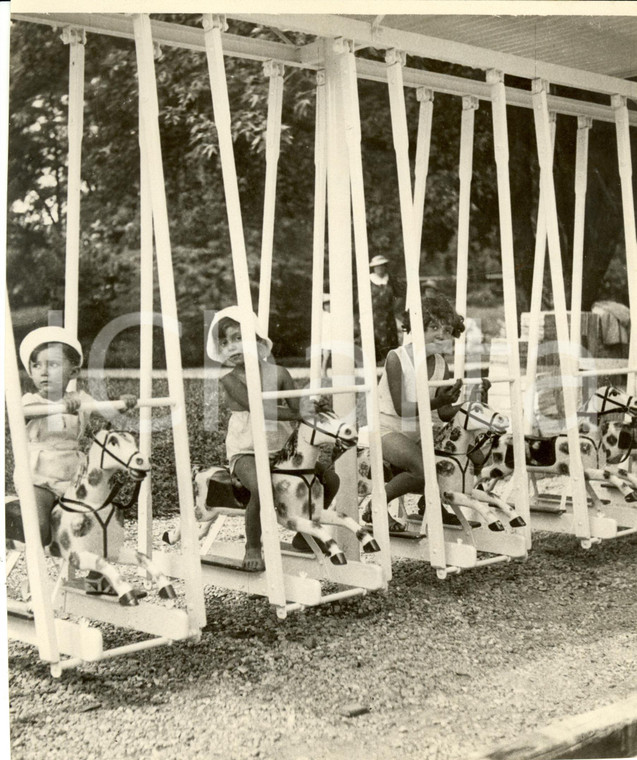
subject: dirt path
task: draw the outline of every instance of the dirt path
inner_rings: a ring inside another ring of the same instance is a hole
[[[430,567],[408,561],[396,562],[390,591],[296,614],[281,622],[266,602],[213,588],[207,590],[208,625],[198,645],[181,644],[70,671],[56,682],[27,645],[9,645],[12,748],[13,760],[132,757],[138,760],[171,758],[311,760],[408,758],[454,760],[569,714],[581,712],[616,701],[637,690],[637,535],[601,545],[585,553],[570,536],[536,534],[534,548],[527,561],[475,570],[439,582]],[[108,645],[129,642],[135,637],[103,626]],[[341,715],[344,705],[353,703],[369,708],[370,712],[350,719]]]

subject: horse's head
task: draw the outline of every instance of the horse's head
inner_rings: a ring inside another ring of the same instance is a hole
[[[313,412],[303,417],[298,431],[311,446],[318,446],[328,444],[334,447],[333,460],[357,443],[358,435],[356,426],[343,420],[331,411]]]
[[[599,387],[592,396],[591,395],[585,404],[582,411],[599,416],[615,413],[631,415],[632,421],[637,421],[637,396],[631,396],[624,391],[612,385]]]
[[[118,470],[127,472],[134,480],[142,480],[151,468],[149,461],[140,453],[135,437],[130,433],[123,431],[102,430],[93,436],[93,442],[89,450],[88,456],[92,466],[105,470]]]
[[[509,424],[509,419],[505,416],[497,412],[485,403],[476,401],[467,401],[460,406],[457,412],[455,423],[465,430],[471,432],[484,431],[500,435],[507,431]]]

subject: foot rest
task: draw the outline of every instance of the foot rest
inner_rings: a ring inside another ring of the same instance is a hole
[[[215,567],[222,567],[243,572],[252,575],[257,575],[265,571],[253,571],[245,569],[242,564],[242,560],[232,558],[213,555],[208,555],[201,557],[201,564],[203,565]]]

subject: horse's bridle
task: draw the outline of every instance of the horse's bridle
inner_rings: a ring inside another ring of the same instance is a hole
[[[637,416],[631,409],[632,402],[635,397],[629,396],[625,403],[620,403],[610,398],[610,392],[617,389],[613,386],[607,386],[604,394],[596,392],[592,398],[602,398],[602,410],[590,412],[583,410],[578,411],[578,414],[590,416],[596,416],[600,417],[604,415],[616,413],[622,413],[631,415],[634,420]],[[606,409],[607,403],[612,404],[615,408]]]
[[[117,482],[112,488],[105,500],[100,506],[96,507],[81,500],[71,499],[63,495],[58,498],[57,502],[64,511],[79,514],[91,512],[102,528],[103,532],[103,555],[108,556],[107,528],[117,509],[129,509],[137,502],[142,482],[146,476],[146,472],[130,466],[130,462],[135,455],[140,454],[138,449],[132,453],[127,462],[123,461],[106,448],[106,442],[102,443],[91,433],[90,438],[103,450],[100,461],[100,469],[104,469],[104,458],[106,453],[123,466],[131,473],[139,473],[134,477],[135,483],[131,496],[127,503],[116,502],[115,498],[123,485]],[[102,519],[99,513],[110,505],[112,509],[106,519]],[[106,438],[113,433],[126,431],[109,431]],[[75,509],[72,505],[84,507],[84,509]]]
[[[125,461],[114,454],[111,449],[107,447],[107,442],[110,435],[127,432],[125,431],[108,431],[103,444],[94,434],[90,433],[90,438],[103,450],[100,459],[100,469],[104,469],[104,461],[106,454],[114,460],[125,467],[130,472],[135,474],[133,476],[136,480],[145,478],[145,471],[131,466],[131,462],[134,457],[141,454],[138,448],[130,455],[127,461]],[[143,475],[137,475],[137,473],[143,473]]]
[[[342,422],[335,433],[333,433],[319,426],[319,416],[314,414],[313,418],[302,418],[301,423],[311,428],[312,432],[309,443],[314,447],[316,435],[319,432],[334,439],[335,443],[334,445],[335,449],[333,459],[335,459],[354,445],[356,441],[348,438],[343,438],[341,435],[342,428],[348,426],[348,423]]]

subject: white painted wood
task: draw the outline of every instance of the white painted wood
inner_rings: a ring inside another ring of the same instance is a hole
[[[142,122],[144,134],[141,144],[146,152],[156,249],[159,285],[164,328],[163,332],[168,378],[169,394],[175,404],[170,406],[181,523],[181,555],[186,574],[184,590],[193,633],[205,625],[205,609],[201,579],[191,477],[190,460],[177,311],[162,161],[158,118],[159,114],[153,56],[153,44],[149,17],[145,14],[135,14],[133,18],[140,93],[140,108],[144,114]]]
[[[267,335],[269,321],[274,229],[276,197],[277,172],[280,147],[284,68],[282,64],[267,60],[264,64],[264,73],[269,79],[268,108],[266,131],[266,169],[262,234],[258,316]]]
[[[215,123],[217,128],[226,201],[238,305],[245,316],[241,325],[245,359],[248,394],[254,442],[259,492],[263,548],[268,588],[268,596],[271,603],[277,607],[284,606],[286,601],[284,591],[281,560],[278,541],[278,529],[273,502],[268,451],[265,434],[265,420],[261,397],[260,374],[256,337],[253,323],[249,316],[253,310],[251,297],[249,276],[231,131],[231,117],[221,38],[221,31],[226,22],[222,17],[204,13],[203,20],[205,44]]]
[[[570,453],[570,479],[572,484],[576,535],[584,540],[591,537],[588,511],[586,507],[586,493],[582,460],[580,454],[577,412],[576,388],[578,381],[578,356],[572,349],[568,327],[564,281],[562,265],[555,191],[552,173],[552,155],[551,132],[547,98],[548,85],[545,81],[535,79],[533,83],[534,111],[541,187],[543,191],[543,204],[545,209],[551,279],[555,313],[564,402],[566,431]]]
[[[612,99],[612,104],[616,117],[617,148],[622,195],[622,206],[626,253],[626,259],[629,300],[631,315],[631,328],[628,365],[632,367],[637,366],[637,236],[636,231],[634,197],[632,182],[632,162],[627,105],[626,98],[615,94]],[[634,375],[629,375],[627,388],[630,393],[634,394],[637,389],[637,383]]]
[[[370,259],[367,235],[367,227],[361,147],[360,110],[358,99],[354,52],[350,46],[344,45],[340,54],[340,70],[342,81],[342,104],[350,182],[355,244],[356,271],[364,379],[365,388],[366,414],[368,423],[372,488],[372,517],[375,537],[380,547],[380,554],[377,558],[388,582],[391,578],[391,553],[388,528],[387,503],[385,494],[377,387],[373,316],[369,264]],[[352,515],[358,521],[358,495],[356,486],[355,498],[356,508]]]
[[[333,350],[332,357],[332,386],[337,387],[354,385],[354,322],[350,182],[344,108],[344,89],[347,81],[342,74],[340,55],[329,40],[325,40],[325,58],[327,121],[327,190],[329,269]],[[356,459],[356,451],[349,451],[336,461],[336,470],[341,482],[334,504],[358,520],[358,505]],[[334,397],[334,410],[338,417],[355,422],[355,393],[342,393]],[[337,540],[349,560],[359,560],[361,546],[349,533],[337,528]]]
[[[316,83],[315,150],[314,156],[315,172],[314,196],[312,288],[310,366],[310,388],[316,389],[321,387],[321,374],[322,350],[332,351],[331,336],[323,336],[323,307],[325,247],[327,159],[326,150],[327,133],[325,79],[325,72],[321,70],[317,72]]]
[[[575,191],[575,201],[571,295],[571,341],[581,357],[581,318],[584,244],[585,222],[585,211],[587,184],[589,137],[589,132],[592,126],[592,120],[587,117],[579,117],[576,142]]]
[[[67,27],[63,31],[62,40],[69,45],[70,57],[68,115],[68,159],[67,184],[66,235],[64,326],[77,337],[78,327],[79,278],[80,224],[81,178],[81,157],[83,126],[84,92],[85,35],[83,31]],[[76,384],[74,380],[69,390],[75,390]]]
[[[531,544],[528,492],[523,486],[527,481],[523,418],[522,389],[520,370],[515,280],[515,273],[509,165],[508,133],[506,111],[506,95],[502,73],[497,71],[489,71],[487,75],[487,81],[492,88],[493,133],[497,180],[503,281],[505,285],[504,291],[505,331],[508,347],[508,372],[511,382],[509,389],[511,406],[510,413],[515,465],[515,471],[512,477],[516,488],[516,509],[526,521],[527,549]]]
[[[546,250],[546,222],[545,205],[542,186],[540,187],[536,225],[536,233],[532,287],[529,318],[529,332],[527,344],[527,361],[524,406],[525,433],[530,435],[536,430],[535,419],[537,372],[540,328],[540,318],[542,307],[542,300],[545,268]],[[549,116],[551,128],[552,160],[555,146],[556,115],[550,112]]]
[[[447,564],[440,505],[441,503],[436,471],[431,408],[430,403],[426,348],[419,283],[419,252],[415,247],[414,213],[409,156],[409,145],[402,73],[404,55],[399,51],[390,50],[386,57],[393,139],[397,165],[406,274],[407,278],[407,307],[409,311],[416,377],[417,399],[425,481],[426,518],[428,538],[429,560],[434,567],[444,569]]]
[[[458,219],[456,276],[456,310],[458,314],[467,315],[467,310],[470,212],[471,185],[473,165],[473,150],[475,115],[478,105],[478,100],[471,96],[467,96],[462,99],[461,131],[460,138]],[[454,379],[463,379],[465,372],[466,350],[466,339],[463,334],[455,343],[454,350]]]
[[[25,550],[28,582],[31,594],[36,638],[40,659],[54,664],[60,660],[60,655],[51,603],[51,587],[40,537],[36,499],[29,464],[30,459],[24,417],[22,413],[21,389],[16,357],[16,353],[8,295],[5,290],[5,398],[15,464],[14,478],[20,497],[20,505],[26,546]]]
[[[424,87],[417,90],[417,99],[420,104],[414,176],[414,223],[415,247],[421,257],[423,223],[430,152],[434,101],[434,94],[432,90]]]

